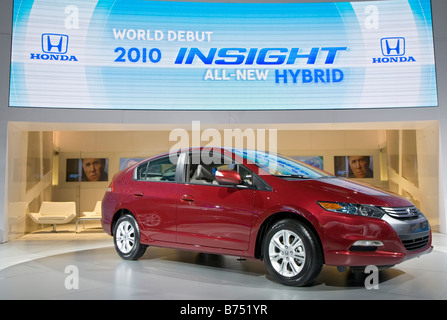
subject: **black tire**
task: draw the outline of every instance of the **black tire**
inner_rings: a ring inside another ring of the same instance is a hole
[[[263,258],[267,269],[274,279],[280,283],[291,286],[305,286],[312,283],[321,271],[324,259],[320,244],[313,231],[309,229],[305,224],[293,219],[285,219],[279,221],[272,225],[265,236],[263,243]]]
[[[136,260],[140,258],[145,252],[147,248],[147,245],[141,244],[140,241],[140,230],[137,221],[131,214],[127,214],[120,217],[116,223],[114,229],[114,242],[115,248],[120,257],[126,260]]]

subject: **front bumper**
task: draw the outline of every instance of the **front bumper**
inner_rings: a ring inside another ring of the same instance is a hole
[[[431,231],[427,219],[421,214],[418,218],[410,219],[398,219],[385,214],[381,219],[346,215],[327,212],[323,212],[320,216],[320,221],[324,230],[322,240],[325,257],[325,263],[328,265],[343,266],[365,266],[369,265],[382,266],[389,266],[398,264],[406,260],[421,256],[432,251],[432,242]],[[375,248],[368,247],[364,249],[352,246],[358,241],[379,241],[384,244]]]

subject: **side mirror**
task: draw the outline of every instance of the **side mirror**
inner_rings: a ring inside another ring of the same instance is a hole
[[[217,181],[220,185],[237,185],[241,184],[242,181],[239,173],[235,171],[227,170],[219,170],[221,171],[216,171],[215,176],[215,177]]]

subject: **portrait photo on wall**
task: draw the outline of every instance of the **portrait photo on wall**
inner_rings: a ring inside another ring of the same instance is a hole
[[[108,158],[84,158],[80,159],[67,159],[66,165],[66,182],[74,182],[85,181],[89,182],[102,181],[108,181]]]
[[[291,156],[291,158],[295,159],[310,165],[319,169],[324,170],[323,161],[323,156]]]
[[[120,171],[121,171],[143,160],[147,158],[120,158]]]
[[[334,168],[335,176],[341,177],[352,178],[374,178],[373,169],[373,156],[334,156]]]

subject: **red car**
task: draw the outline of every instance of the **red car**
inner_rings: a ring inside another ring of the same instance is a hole
[[[278,282],[288,285],[303,286],[311,283],[321,271],[323,264],[337,266],[391,266],[432,251],[431,230],[428,222],[420,210],[407,200],[393,194],[350,180],[338,178],[306,164],[279,155],[258,151],[218,148],[197,148],[168,153],[147,159],[115,175],[104,197],[102,225],[106,233],[113,236],[116,250],[123,259],[138,259],[143,255],[148,245],[254,258],[263,260],[269,272]]]

